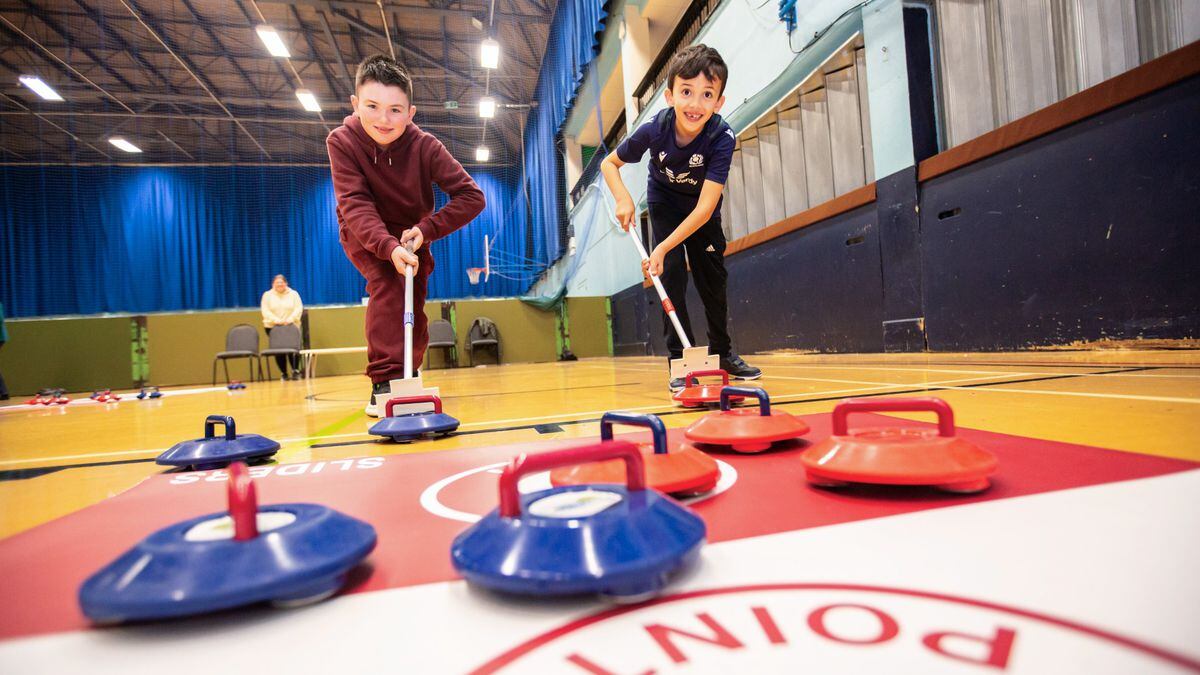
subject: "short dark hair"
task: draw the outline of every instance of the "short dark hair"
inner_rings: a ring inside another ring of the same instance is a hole
[[[411,103],[412,97],[412,80],[405,67],[388,55],[382,54],[375,54],[364,59],[357,68],[355,79],[355,92],[366,82],[374,81],[387,86],[399,86]]]
[[[667,70],[667,88],[672,89],[676,78],[691,79],[702,73],[710,80],[720,82],[719,95],[723,93],[727,81],[728,69],[723,59],[717,50],[701,43],[686,48],[678,52],[672,57]]]

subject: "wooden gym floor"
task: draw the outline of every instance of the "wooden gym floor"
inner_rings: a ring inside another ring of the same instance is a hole
[[[669,427],[686,426],[703,413],[673,407],[666,389],[665,358],[629,357],[426,371],[425,384],[440,387],[447,411],[461,420],[460,434],[407,445],[376,441],[365,432],[372,421],[362,411],[369,388],[365,376],[328,377],[312,381],[252,383],[242,392],[204,386],[165,389],[166,397],[141,401],[128,394],[118,403],[30,408],[15,399],[0,409],[0,539],[116,495],[163,469],[152,462],[157,454],[177,442],[202,436],[206,414],[233,415],[239,433],[262,434],[283,443],[277,461],[285,463],[511,444],[525,440],[597,436],[599,415],[615,409],[659,413]],[[853,396],[938,395],[953,405],[958,425],[982,430],[1200,461],[1200,351],[1174,350],[1152,351],[1103,350],[1004,353],[814,355],[808,354],[761,354],[747,358],[765,371],[759,382],[786,411],[798,414],[830,411],[840,399]]]

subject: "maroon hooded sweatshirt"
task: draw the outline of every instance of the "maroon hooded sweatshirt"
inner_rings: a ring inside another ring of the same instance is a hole
[[[357,117],[351,114],[326,138],[336,198],[340,240],[349,259],[366,279],[369,301],[366,316],[368,359],[367,375],[376,383],[402,377],[404,356],[403,327],[405,277],[391,263],[391,252],[398,246],[401,233],[416,225],[424,235],[424,245],[417,251],[420,264],[414,279],[413,367],[421,364],[428,341],[428,325],[423,309],[429,276],[435,265],[428,245],[466,225],[484,209],[484,195],[468,174],[437,139],[410,122],[401,136],[385,148],[372,141]],[[449,202],[434,214],[433,183],[449,196]]]

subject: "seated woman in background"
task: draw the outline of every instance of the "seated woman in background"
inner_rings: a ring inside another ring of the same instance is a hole
[[[275,326],[296,325],[298,330],[303,309],[302,301],[298,292],[290,288],[285,275],[279,274],[273,278],[272,288],[263,294],[261,300],[261,310],[264,324],[268,337]],[[285,356],[276,354],[275,359],[283,379],[300,379],[299,362],[299,354]],[[287,372],[290,361],[291,373]]]

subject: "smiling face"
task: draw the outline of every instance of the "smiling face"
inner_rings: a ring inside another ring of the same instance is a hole
[[[273,279],[272,287],[275,292],[282,294],[286,292],[288,288],[287,280],[282,275],[278,275]]]
[[[356,95],[351,95],[351,103],[355,114],[361,121],[364,129],[375,142],[385,147],[399,138],[415,114],[415,106],[412,106],[408,97],[400,87],[386,85],[376,81],[363,82]]]
[[[685,79],[681,77],[675,77],[671,87],[664,92],[667,104],[676,110],[676,130],[685,137],[693,137],[699,133],[710,118],[722,108],[725,99],[721,92],[722,84],[719,80],[711,80],[702,72],[693,77]]]

